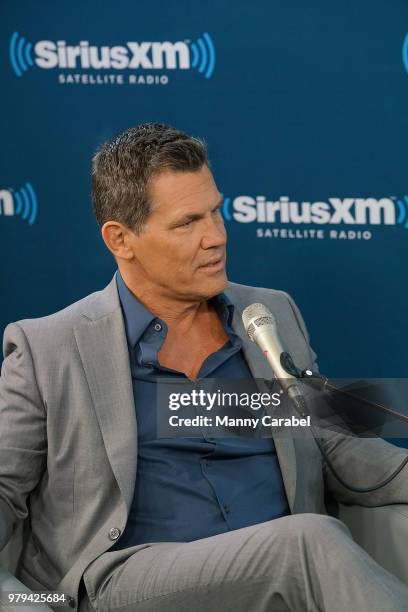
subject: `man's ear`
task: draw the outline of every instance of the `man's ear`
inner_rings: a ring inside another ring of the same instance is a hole
[[[115,221],[108,221],[102,226],[101,231],[102,237],[107,247],[116,259],[122,259],[129,260],[133,259],[134,255],[131,245],[131,241],[132,233],[130,229],[123,224]]]

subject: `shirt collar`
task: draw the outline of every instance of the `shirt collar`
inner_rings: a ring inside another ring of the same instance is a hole
[[[211,299],[220,317],[221,321],[228,331],[232,331],[232,323],[234,311],[234,305],[224,292]]]
[[[126,285],[118,269],[116,276],[118,291],[124,317],[126,332],[128,343],[131,347],[134,347],[140,339],[146,329],[156,317],[136,298]]]
[[[133,294],[126,285],[121,275],[119,270],[117,270],[116,278],[119,297],[123,312],[128,343],[131,347],[135,347],[148,327],[157,317],[150,312]],[[232,322],[234,310],[234,305],[224,293],[220,293],[211,300],[217,310],[223,324],[227,331],[232,331]]]

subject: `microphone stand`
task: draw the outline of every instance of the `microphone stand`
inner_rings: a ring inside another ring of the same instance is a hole
[[[321,375],[321,374],[308,369],[302,371],[296,367],[289,353],[283,352],[280,357],[281,364],[284,369],[290,376],[295,378],[312,386],[312,388],[328,393],[338,393],[355,400],[361,401],[367,405],[378,408],[385,413],[389,414],[408,422],[408,417],[397,412],[387,407],[356,396],[347,390],[337,388],[329,382],[328,378]],[[310,425],[315,441],[327,466],[341,485],[353,492],[359,493],[372,492],[381,488],[393,480],[402,470],[408,463],[408,455],[391,475],[377,485],[370,487],[356,487],[346,482],[337,472],[323,447],[322,443],[313,426],[314,425]],[[288,388],[288,395],[300,416],[310,416],[308,406],[303,394],[297,388],[295,393],[290,392],[294,387]]]

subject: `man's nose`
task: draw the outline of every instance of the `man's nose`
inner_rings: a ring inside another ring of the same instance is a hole
[[[227,238],[226,232],[223,220],[220,213],[216,215],[204,220],[205,224],[201,242],[202,249],[206,249],[223,246],[226,244]]]

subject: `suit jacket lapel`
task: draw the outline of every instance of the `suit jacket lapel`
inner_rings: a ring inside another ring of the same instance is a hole
[[[122,314],[116,288],[115,277],[105,290],[96,295],[98,296],[84,315],[83,322],[76,326],[74,332],[83,366],[89,386],[94,406],[112,469],[129,510],[133,497],[137,458],[137,428],[127,344]]]
[[[280,466],[289,505],[292,511],[295,511],[296,479],[297,475],[295,446],[293,438],[288,436],[287,430],[280,435],[273,435],[276,450]],[[231,296],[234,304],[234,314],[232,324],[234,330],[240,337],[243,343],[243,351],[250,370],[254,378],[270,380],[273,376],[269,365],[267,361],[263,356],[259,348],[249,338],[242,323],[242,312],[234,297]],[[271,433],[274,434],[274,428]]]

